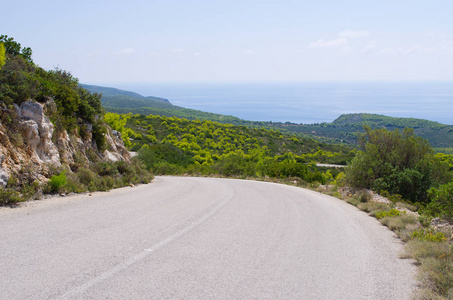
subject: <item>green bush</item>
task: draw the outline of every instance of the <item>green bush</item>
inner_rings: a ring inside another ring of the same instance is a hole
[[[21,189],[22,197],[25,200],[33,199],[38,196],[41,193],[40,188],[41,190],[41,186],[38,180],[34,180],[33,182],[29,183],[27,182],[23,184]]]
[[[89,187],[89,186],[94,184],[97,178],[97,176],[94,172],[89,169],[83,167],[78,169],[77,175],[81,183],[86,186]]]
[[[173,175],[178,174],[180,170],[180,166],[173,164],[171,164],[165,161],[163,161],[158,163],[157,163],[154,168],[154,172],[157,174],[164,175]]]
[[[396,217],[405,214],[405,212],[400,211],[396,209],[390,209],[390,211],[383,211],[376,214],[375,216],[377,219],[381,219],[385,217]]]
[[[119,172],[117,168],[117,164],[116,163],[108,162],[98,162],[95,167],[97,172],[100,176],[114,176],[118,174]]]
[[[50,179],[49,184],[50,188],[50,192],[55,193],[60,192],[60,191],[67,183],[67,178],[65,173],[67,172],[63,171],[61,173],[57,175],[53,175]]]
[[[100,121],[96,121],[93,125],[93,131],[92,135],[93,139],[96,143],[97,147],[100,152],[104,152],[107,148],[107,143],[105,135],[106,135],[107,131],[106,125],[102,122]]]
[[[0,188],[0,205],[13,205],[24,200],[16,190],[10,189]]]
[[[119,173],[124,176],[131,175],[133,172],[133,168],[130,163],[128,163],[124,161],[119,161],[116,163],[116,167]]]
[[[138,152],[138,154],[137,158],[143,163],[147,170],[152,170],[155,164],[158,160],[156,153],[152,150],[151,150],[149,146],[145,144]]]
[[[65,187],[65,188],[68,192],[81,193],[86,191],[87,189],[80,181],[80,180],[77,174],[76,173],[72,173],[67,176],[67,183]]]
[[[373,130],[365,126],[365,133],[361,139],[361,143],[364,150],[359,152],[346,170],[346,177],[347,181],[351,186],[359,188],[371,188],[376,191],[386,190],[393,194],[399,194],[404,198],[414,202],[426,203],[428,200],[427,195],[427,191],[434,182],[432,178],[444,178],[446,174],[437,174],[441,169],[431,162],[433,159],[433,150],[427,141],[415,136],[413,130],[409,129],[405,129],[402,133],[397,130],[391,131],[384,129],[379,129]],[[434,172],[437,175],[433,177]],[[444,173],[448,171],[444,169]]]
[[[419,228],[421,229],[415,230],[412,234],[412,238],[415,239],[424,240],[432,242],[439,242],[446,241],[446,238],[443,232],[435,232],[431,229]]]
[[[437,188],[431,188],[428,192],[429,198],[431,199],[431,203],[426,207],[425,212],[431,215],[440,217],[448,220],[453,222],[453,182],[442,185]]]

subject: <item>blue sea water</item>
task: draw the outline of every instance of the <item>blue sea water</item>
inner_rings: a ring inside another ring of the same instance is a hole
[[[119,88],[133,91],[146,96],[155,96],[167,98],[172,104],[188,108],[227,115],[232,115],[242,119],[258,121],[289,122],[308,124],[327,122],[331,122],[342,114],[355,113],[373,113],[396,117],[407,117],[425,119],[447,124],[453,124],[453,82],[289,82],[285,83],[171,83],[133,84],[115,85]]]

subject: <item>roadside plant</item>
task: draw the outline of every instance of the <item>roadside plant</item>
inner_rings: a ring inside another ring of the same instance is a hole
[[[59,175],[54,175],[51,177],[49,182],[50,190],[52,193],[56,193],[60,191],[67,183],[66,171],[63,171],[58,174]]]
[[[405,212],[402,212],[396,209],[390,209],[390,211],[383,211],[376,214],[375,216],[377,219],[381,219],[387,217],[396,217],[405,214]]]
[[[13,205],[19,202],[23,201],[23,199],[18,192],[13,189],[5,188],[0,188],[0,205]]]
[[[416,239],[429,241],[434,242],[439,242],[446,241],[446,238],[443,232],[435,232],[434,230],[430,229],[421,228],[417,230],[415,230],[412,234],[412,239]]]

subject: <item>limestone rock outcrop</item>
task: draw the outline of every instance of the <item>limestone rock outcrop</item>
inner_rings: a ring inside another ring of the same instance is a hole
[[[0,186],[5,186],[10,176],[24,171],[24,168],[32,169],[36,178],[41,181],[45,181],[50,167],[58,167],[62,164],[72,165],[76,157],[87,159],[87,150],[93,150],[101,159],[113,161],[130,161],[130,155],[122,142],[120,134],[109,128],[106,135],[107,150],[102,153],[98,151],[96,144],[92,138],[92,124],[84,124],[84,138],[76,132],[71,135],[66,131],[56,132],[55,127],[46,114],[55,110],[55,102],[50,98],[43,104],[32,101],[25,101],[20,106],[14,105],[16,117],[14,125],[0,123]]]

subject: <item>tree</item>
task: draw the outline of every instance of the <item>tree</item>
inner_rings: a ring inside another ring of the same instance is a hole
[[[32,52],[31,48],[27,47],[22,48],[20,43],[16,42],[12,37],[10,38],[9,39],[7,35],[0,35],[0,40],[4,45],[6,54],[9,54],[15,56],[20,56],[27,60],[28,61],[32,61],[31,56],[32,56]]]
[[[346,173],[346,179],[351,186],[362,188],[370,188],[379,192],[385,190],[394,194],[400,194],[405,198],[414,202],[427,202],[427,191],[433,183],[432,172],[433,174],[433,150],[427,141],[415,135],[412,129],[404,129],[402,133],[397,130],[391,131],[384,129],[379,129],[373,130],[369,127],[364,127],[365,131],[364,135],[360,137],[361,144],[364,151],[360,151],[348,167]]]
[[[0,42],[0,70],[1,68],[5,63],[6,59],[6,55],[5,48],[4,44]]]
[[[431,202],[426,209],[428,213],[432,215],[444,218],[450,221],[453,221],[453,182],[442,185],[437,188],[431,188],[428,192]]]

